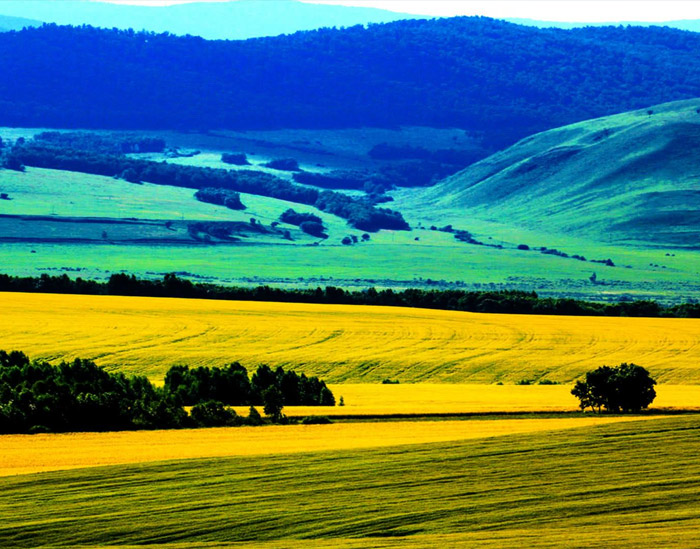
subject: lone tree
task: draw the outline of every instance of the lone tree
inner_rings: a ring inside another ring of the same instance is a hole
[[[588,407],[599,412],[603,409],[609,412],[637,412],[648,407],[657,395],[654,389],[656,382],[645,368],[634,364],[624,363],[616,367],[603,366],[591,371],[587,372],[585,381],[577,381],[570,393],[579,399],[581,411]]]

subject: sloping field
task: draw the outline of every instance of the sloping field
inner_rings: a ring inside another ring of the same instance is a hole
[[[250,369],[261,363],[279,365],[320,376],[328,382],[378,382],[386,378],[409,382],[513,383],[524,379],[569,382],[596,366],[627,361],[644,366],[662,383],[687,384],[700,383],[700,319],[604,318],[482,314],[402,308],[121,297],[2,293],[3,313],[0,317],[0,348],[23,350],[33,357],[49,359],[92,358],[100,365],[161,380],[169,367],[175,364],[221,366],[236,359]]]
[[[626,421],[639,421],[633,417],[576,416],[568,418],[468,420],[456,421],[407,421],[364,423],[339,423],[331,425],[305,425],[141,431],[31,435],[1,435],[0,476],[108,465],[233,456],[265,456],[322,451],[381,447],[474,439],[524,433],[551,431]]]
[[[219,547],[243,540],[256,547],[453,547],[457,546],[518,547],[696,547],[700,525],[697,510],[700,501],[699,418],[678,417],[552,432],[413,446],[315,453],[188,460],[82,469],[0,478],[0,546],[130,546],[170,543],[169,547]]]

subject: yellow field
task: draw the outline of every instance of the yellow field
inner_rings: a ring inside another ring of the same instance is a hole
[[[631,361],[646,367],[659,382],[679,384],[700,383],[700,319],[655,319],[570,317],[483,314],[403,308],[95,296],[0,293],[4,311],[0,318],[0,348],[23,350],[32,356],[53,360],[74,357],[94,358],[98,364],[132,373],[146,374],[159,383],[167,369],[174,364],[218,366],[237,359],[250,369],[261,363],[288,366],[333,382],[376,382],[388,377],[405,382],[427,382],[512,383],[525,378],[544,378],[568,383],[595,366]]]
[[[342,394],[345,402],[345,407],[288,406],[284,408],[284,413],[289,416],[326,415],[324,416],[415,414],[443,414],[512,412],[563,412],[579,410],[578,400],[570,394],[572,385],[531,385],[527,386],[464,384],[447,384],[421,383],[417,384],[385,385],[381,384],[334,384],[328,385],[338,400]],[[672,385],[664,384],[656,387],[657,396],[650,408],[654,410],[700,410],[700,386],[690,385]],[[248,407],[234,407],[239,414],[247,415]]]
[[[639,417],[622,418],[594,416],[583,416],[574,418],[447,421],[406,421],[371,423],[343,423],[328,425],[304,425],[176,430],[26,435],[0,435],[0,476],[107,465],[153,462],[166,460],[236,456],[263,456],[331,450],[366,448],[475,439],[513,434],[558,430],[626,421],[639,421]]]

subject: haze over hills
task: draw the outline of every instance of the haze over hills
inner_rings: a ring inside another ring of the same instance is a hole
[[[425,192],[420,198],[435,209],[462,209],[465,219],[476,217],[507,221],[527,227],[562,232],[603,241],[697,248],[700,241],[700,158],[696,152],[700,147],[700,99],[670,103],[628,113],[593,120],[548,131],[525,139],[513,146],[473,165]]]
[[[225,39],[234,40],[291,33],[302,30],[310,30],[325,27],[344,27],[418,18],[422,16],[397,13],[380,9],[303,3],[295,0],[240,0],[224,2],[197,2],[167,6],[140,6],[88,1],[64,0],[60,1],[50,0],[6,0],[0,3],[0,14],[35,19],[48,23],[63,25],[90,25],[95,27],[142,30],[158,33],[168,32],[173,34],[200,36],[207,39]]]
[[[4,32],[16,30],[20,30],[26,27],[34,27],[42,25],[42,21],[31,19],[1,15],[0,16],[0,32]]]
[[[668,28],[612,27],[565,30],[526,27],[480,17],[429,20],[414,20],[338,30],[326,29],[247,41],[205,41],[199,38],[141,34],[124,31],[49,26],[0,35],[0,72],[14,76],[0,81],[0,119],[8,126],[187,129],[322,128],[422,126],[463,128],[482,141],[482,156],[533,133],[574,122],[669,101],[700,96],[700,35]]]

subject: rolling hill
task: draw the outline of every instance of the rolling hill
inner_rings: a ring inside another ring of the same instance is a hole
[[[696,249],[700,240],[700,157],[696,154],[700,143],[700,99],[665,104],[633,112],[593,120],[548,131],[525,139],[513,146],[469,167],[421,194],[419,201],[428,209],[440,208],[466,220],[475,217],[492,221],[505,220],[519,226],[558,232],[603,242],[682,247]]]

